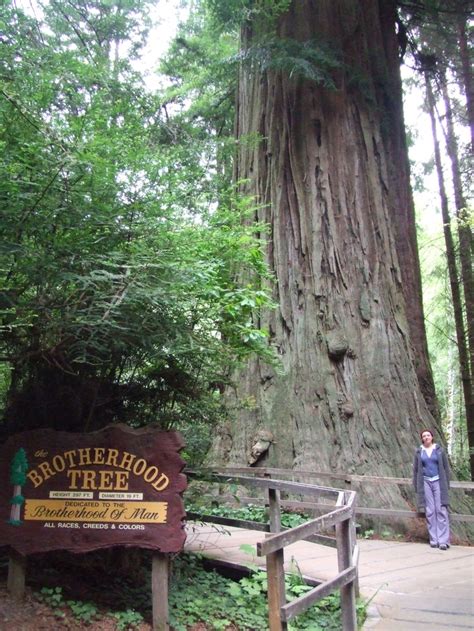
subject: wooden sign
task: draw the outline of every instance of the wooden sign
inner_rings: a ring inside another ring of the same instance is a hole
[[[185,463],[178,454],[183,445],[180,433],[143,429],[135,430],[123,425],[113,425],[95,433],[79,434],[46,430],[36,430],[12,436],[0,449],[0,545],[8,545],[23,555],[61,549],[76,552],[85,552],[112,546],[134,546],[164,552],[181,551],[185,541],[184,522],[185,513],[181,495],[186,487],[186,477],[181,473]]]

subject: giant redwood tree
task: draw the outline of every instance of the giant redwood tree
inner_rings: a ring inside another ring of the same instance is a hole
[[[236,161],[236,177],[245,192],[256,198],[256,217],[269,225],[266,256],[274,277],[275,310],[261,312],[261,320],[282,363],[278,370],[256,358],[239,376],[229,398],[239,409],[232,423],[224,428],[215,450],[228,465],[255,461],[251,448],[266,433],[268,450],[255,463],[311,470],[334,470],[383,475],[410,474],[412,450],[421,426],[437,427],[434,393],[425,340],[415,229],[404,128],[400,74],[400,43],[395,2],[388,0],[294,0],[271,22],[264,1],[248,14],[242,30],[242,61],[236,119],[239,151]],[[395,490],[381,487],[373,492],[382,500]]]

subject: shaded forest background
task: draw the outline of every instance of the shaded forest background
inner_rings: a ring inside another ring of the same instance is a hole
[[[250,358],[256,357],[278,375],[280,358],[264,316],[275,309],[274,276],[265,253],[270,231],[254,196],[239,176],[237,155],[257,149],[262,139],[256,131],[235,137],[236,103],[241,73],[280,74],[330,90],[341,62],[325,42],[313,46],[270,37],[244,49],[239,44],[241,24],[277,23],[289,8],[290,2],[193,2],[167,52],[156,63],[157,88],[145,83],[140,59],[154,30],[148,16],[155,4],[145,0],[55,0],[33,3],[6,2],[0,10],[0,117],[2,150],[0,187],[1,245],[0,341],[2,357],[0,377],[1,435],[39,426],[85,432],[121,420],[137,427],[149,423],[182,430],[187,442],[187,459],[194,464],[205,458],[215,426],[225,427],[227,418],[254,404],[250,397],[232,408],[226,395]],[[432,155],[427,162],[412,161],[412,184],[419,197],[417,233],[424,291],[425,323],[439,411],[433,410],[445,432],[457,477],[470,477],[468,426],[472,428],[472,213],[468,209],[472,171],[472,35],[468,2],[399,2],[394,27],[400,63],[408,69],[404,93],[421,100],[432,123]],[[428,178],[437,177],[436,198],[431,187],[428,208],[422,202]],[[364,76],[352,76],[356,89],[364,92]]]

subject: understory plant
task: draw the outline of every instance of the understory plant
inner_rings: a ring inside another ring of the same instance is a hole
[[[241,631],[250,631],[268,628],[267,589],[267,579],[265,570],[253,568],[250,575],[237,581],[223,577],[216,572],[205,570],[201,561],[196,555],[181,555],[176,560],[173,570],[173,577],[170,592],[171,624],[178,631],[185,631],[191,625],[203,621],[214,631],[223,631],[232,623]],[[288,630],[337,631],[341,629],[339,595],[332,595],[314,606],[291,622]],[[286,577],[286,591],[289,598],[295,598],[310,590],[311,586],[305,584],[300,573],[296,571]]]
[[[44,587],[36,594],[37,598],[50,607],[57,618],[65,618],[66,612],[69,610],[74,618],[86,626],[102,617],[96,604],[72,599],[65,600],[62,587],[57,586],[55,587]],[[131,608],[124,611],[118,611],[111,614],[116,621],[116,627],[117,631],[122,631],[135,628],[143,621],[143,616],[138,612]]]
[[[186,502],[186,511],[198,513],[203,515],[225,517],[262,523],[268,523],[268,511],[265,507],[252,504],[244,506],[231,506],[215,503],[210,505],[194,502]],[[307,515],[289,511],[282,511],[281,516],[281,523],[284,528],[292,528],[306,522],[310,519]]]
[[[209,567],[209,563],[198,554],[177,554],[171,561],[169,595],[170,624],[174,631],[185,631],[200,623],[204,623],[210,631],[224,631],[231,625],[240,631],[268,630],[267,585],[267,573],[250,562],[247,575],[239,579],[226,577]],[[150,585],[151,578],[147,560],[148,553],[143,552],[139,579],[108,570],[103,575],[98,572],[96,578],[97,592],[90,591],[85,602],[76,600],[71,592],[65,594],[62,587],[44,587],[37,596],[52,609],[56,617],[63,618],[69,613],[84,625],[103,618],[115,618],[117,630],[134,629],[145,619],[150,619],[152,606]],[[315,631],[341,631],[339,594],[335,593],[324,599],[290,622],[288,627],[290,631],[308,630]],[[291,572],[287,574],[285,589],[289,601],[299,597],[313,588],[305,582],[297,565],[293,562]],[[360,602],[357,607],[359,626],[365,616],[366,605]],[[58,571],[56,580],[64,576],[64,562]],[[105,594],[102,587],[105,582],[108,586]]]

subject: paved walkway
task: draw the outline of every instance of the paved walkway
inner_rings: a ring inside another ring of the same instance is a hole
[[[430,548],[427,544],[407,543],[363,539],[358,541],[360,547],[359,576],[361,596],[366,599],[372,598],[368,619],[363,628],[372,631],[443,631],[474,630],[474,548],[455,546],[446,551]],[[199,551],[209,557],[242,564],[251,563],[264,565],[265,559],[247,554],[239,547],[243,544],[253,545],[264,538],[265,533],[221,526],[187,524],[188,537],[185,548],[190,551]],[[289,569],[293,557],[303,574],[318,579],[327,580],[337,573],[336,549],[306,542],[298,542],[285,549],[285,563]]]

